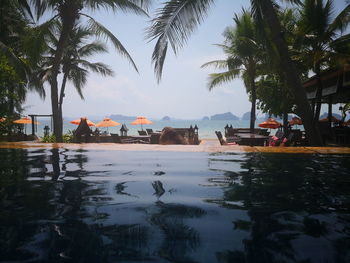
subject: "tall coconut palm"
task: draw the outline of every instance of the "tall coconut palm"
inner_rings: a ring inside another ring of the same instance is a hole
[[[175,52],[185,44],[191,33],[204,18],[207,12],[214,0],[167,0],[162,8],[158,10],[157,17],[152,20],[152,24],[148,31],[148,35],[149,39],[158,39],[155,46],[152,58],[155,68],[156,76],[160,79],[169,42]],[[277,16],[276,5],[273,0],[251,0],[252,10],[256,19],[263,20],[271,32],[271,38],[279,55],[281,68],[283,69],[286,76],[286,82],[289,89],[293,91],[300,116],[302,118],[307,136],[311,145],[322,145],[322,140],[317,126],[315,125],[309,103],[306,97],[306,93],[301,83],[299,75],[290,57],[287,45],[283,37],[279,20]],[[291,2],[300,3],[300,0],[288,0]]]
[[[87,27],[79,26],[75,26],[69,36],[68,45],[64,52],[62,62],[62,71],[63,75],[60,92],[59,101],[59,111],[62,116],[62,107],[67,81],[71,81],[81,98],[84,99],[82,89],[86,83],[89,70],[93,72],[101,74],[103,76],[112,76],[113,72],[109,67],[109,66],[99,62],[93,63],[85,59],[96,54],[106,52],[108,51],[105,45],[98,41],[87,43],[90,38],[94,36],[93,32]],[[58,39],[54,32],[61,32],[62,26],[59,22],[48,38],[48,51],[50,55],[46,57],[44,62],[42,65],[44,70],[41,74],[43,80],[46,80],[51,76],[52,62],[54,58],[54,53],[58,43]]]
[[[244,81],[247,91],[250,95],[251,104],[250,123],[250,128],[253,132],[255,126],[256,112],[256,89],[255,80],[257,76],[257,69],[261,61],[262,51],[258,38],[254,22],[249,12],[243,10],[243,14],[241,16],[235,15],[234,19],[236,26],[235,28],[229,27],[224,32],[225,41],[223,45],[219,45],[223,50],[227,57],[225,60],[221,60],[211,61],[201,66],[203,67],[214,66],[228,71],[217,73],[213,73],[209,75],[209,82],[208,84],[209,90],[223,83],[228,82],[237,77],[242,77]]]
[[[58,142],[62,141],[62,134],[63,126],[62,117],[59,111],[59,106],[58,83],[57,78],[64,53],[65,48],[67,47],[69,35],[77,21],[83,16],[87,19],[87,23],[92,31],[101,36],[111,41],[114,46],[119,53],[130,61],[133,67],[137,70],[136,65],[127,51],[118,39],[106,28],[89,15],[82,11],[94,11],[103,8],[109,9],[113,11],[117,11],[132,12],[138,14],[147,15],[146,10],[151,0],[33,0],[36,10],[37,16],[41,16],[46,10],[53,11],[54,15],[53,19],[58,18],[62,24],[62,30],[58,42],[52,66],[52,70],[50,79],[51,93],[51,101],[53,118],[54,134]]]
[[[316,94],[316,107],[314,111],[314,117],[317,122],[320,116],[322,92],[321,69],[329,66],[330,61],[337,57],[344,59],[346,56],[349,60],[350,55],[342,53],[341,54],[337,54],[334,44],[340,36],[341,32],[345,29],[350,21],[350,3],[335,17],[333,17],[334,11],[334,4],[333,0],[329,0],[325,1],[321,0],[305,0],[300,11],[300,15],[301,17],[299,23],[300,34],[302,37],[302,47],[300,56],[302,60],[316,75],[317,82],[318,82]]]

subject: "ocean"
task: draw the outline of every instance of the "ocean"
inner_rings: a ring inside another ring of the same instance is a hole
[[[249,121],[245,121],[241,120],[237,121],[221,120],[178,120],[168,121],[156,120],[152,120],[154,124],[148,125],[144,125],[143,128],[150,128],[154,131],[161,131],[165,127],[169,126],[175,128],[189,128],[191,124],[193,126],[197,125],[198,129],[199,137],[204,139],[211,138],[216,138],[215,131],[219,131],[224,132],[224,128],[227,124],[231,125],[235,128],[249,128]],[[36,134],[39,136],[43,136],[44,132],[44,128],[46,125],[50,127],[50,131],[52,131],[51,120],[43,118],[38,118],[39,124],[37,128]],[[138,135],[137,131],[142,129],[140,125],[131,125],[131,120],[114,120],[122,124],[126,124],[126,125],[129,130],[127,135]],[[64,133],[66,133],[70,130],[73,130],[77,128],[77,126],[68,122],[72,119],[64,119]],[[116,133],[120,134],[121,125],[114,127],[109,127],[108,132],[112,133]],[[28,134],[31,133],[31,128],[29,124],[26,129]],[[98,123],[102,119],[98,120],[91,119],[94,123]],[[106,128],[98,128],[102,131],[108,130]],[[92,130],[96,130],[93,125]],[[258,121],[255,126],[258,127]]]

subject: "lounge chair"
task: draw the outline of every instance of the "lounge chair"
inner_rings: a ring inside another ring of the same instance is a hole
[[[147,134],[150,135],[153,133],[153,129],[146,129]]]
[[[223,137],[221,132],[219,131],[215,131],[217,137],[221,145],[237,145],[237,143],[235,141],[231,142],[227,142]]]
[[[147,136],[148,135],[146,131],[142,130],[137,132],[139,133],[138,134],[141,136]]]

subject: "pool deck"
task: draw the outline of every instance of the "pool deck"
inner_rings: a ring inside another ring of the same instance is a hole
[[[228,146],[221,146],[217,139],[203,139],[199,145],[169,145],[147,144],[126,144],[104,143],[84,143],[80,144],[66,143],[51,143],[29,142],[0,142],[0,148],[55,148],[62,148],[76,150],[80,149],[89,150],[106,150],[129,151],[155,151],[178,152],[252,152],[275,153],[284,153],[317,154],[350,154],[350,147],[269,147],[255,146],[257,147],[232,145]]]

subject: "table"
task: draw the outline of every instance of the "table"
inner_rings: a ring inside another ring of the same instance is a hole
[[[257,146],[264,146],[264,144],[269,138],[269,136],[260,135],[252,133],[236,133],[235,136],[239,138],[238,144],[242,145]]]

